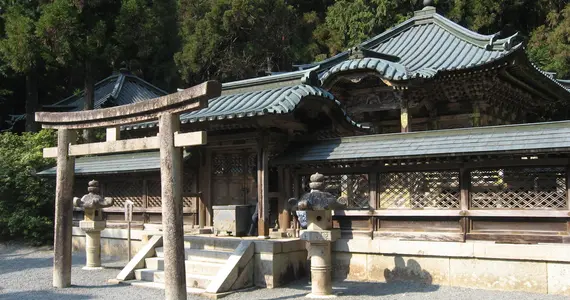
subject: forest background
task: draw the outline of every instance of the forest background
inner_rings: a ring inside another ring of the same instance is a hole
[[[49,242],[53,235],[53,181],[35,176],[36,172],[54,164],[53,160],[43,159],[41,149],[55,144],[54,131],[35,132],[39,129],[32,116],[43,105],[52,104],[85,89],[87,98],[85,109],[92,108],[94,84],[122,68],[169,92],[212,79],[225,82],[292,70],[293,65],[323,60],[378,34],[413,15],[414,11],[423,8],[423,0],[0,0],[0,133],[0,172],[0,239],[23,239],[36,244]],[[525,38],[525,46],[532,61],[545,70],[557,73],[558,78],[570,78],[570,0],[433,0],[439,13],[466,27],[483,34],[510,35],[518,31]],[[11,116],[26,114],[25,126],[14,128]]]
[[[134,74],[169,92],[211,79],[223,82],[254,77],[272,72],[290,71],[294,63],[307,63],[325,59],[380,33],[413,15],[414,10],[422,9],[423,0],[142,0],[0,0],[0,130],[10,126],[8,115],[27,113],[26,131],[34,131],[38,129],[31,116],[41,105],[50,104],[85,89],[89,100],[95,83],[122,68],[127,68]],[[509,35],[518,31],[526,38],[528,52],[533,62],[545,70],[557,72],[559,78],[570,77],[570,0],[434,0],[439,13],[479,33]]]

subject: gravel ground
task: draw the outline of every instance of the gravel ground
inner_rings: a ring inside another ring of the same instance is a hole
[[[52,252],[48,247],[38,248],[27,247],[17,244],[0,244],[0,299],[55,299],[59,300],[78,299],[137,299],[162,299],[164,295],[162,290],[124,285],[108,284],[107,280],[115,277],[127,262],[108,257],[103,257],[103,264],[108,268],[100,271],[85,271],[81,269],[85,261],[84,255],[77,253],[73,257],[72,281],[73,287],[65,289],[56,289],[51,287],[52,263]],[[340,282],[334,284],[336,292],[342,295],[341,299],[423,299],[436,299],[445,300],[468,299],[478,300],[487,299],[545,300],[568,300],[569,297],[527,293],[501,292],[439,286],[429,286],[406,283],[380,283]],[[305,279],[279,289],[258,289],[250,291],[232,294],[223,299],[231,300],[246,299],[302,299],[311,290]],[[188,299],[206,299],[196,296],[189,296]]]

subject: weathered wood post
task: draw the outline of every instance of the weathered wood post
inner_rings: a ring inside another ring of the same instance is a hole
[[[73,196],[75,158],[69,156],[69,145],[75,141],[75,132],[65,128],[58,130],[57,162],[56,185],[55,212],[54,237],[54,256],[53,279],[53,286],[57,288],[64,288],[71,286],[72,234]]]
[[[268,163],[269,154],[268,145],[268,138],[265,133],[261,132],[258,141],[258,158],[257,160],[258,164],[257,168],[258,170],[257,174],[258,178],[258,238],[265,239],[269,239],[269,210],[268,187],[268,178],[269,174]]]
[[[159,117],[160,162],[161,170],[162,223],[163,227],[165,290],[165,299],[186,299],[185,254],[184,247],[184,243],[182,190],[182,148],[175,147],[174,133],[179,131],[180,122],[177,114],[167,113]]]

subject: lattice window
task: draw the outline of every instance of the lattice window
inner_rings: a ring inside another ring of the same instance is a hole
[[[238,154],[232,154],[228,156],[225,158],[229,160],[229,173],[233,175],[236,174],[242,174],[244,171],[244,160],[242,155]]]
[[[369,191],[370,191],[368,174],[343,174],[339,175],[325,175],[325,191],[330,193],[337,197],[342,202],[346,204],[347,208],[352,209],[364,209],[369,208]],[[309,183],[309,176],[302,176],[300,181],[302,186],[301,192],[310,192]]]
[[[255,153],[250,153],[247,157],[247,171],[253,176],[257,176],[257,154]]]
[[[227,173],[228,167],[228,160],[227,160],[225,155],[219,154],[218,154],[213,157],[212,168],[213,166],[212,171],[214,175],[222,175]]]
[[[160,179],[158,180],[148,180],[147,183],[147,207],[161,207],[161,184]]]
[[[567,208],[566,175],[565,168],[559,167],[547,167],[545,168],[515,168],[483,170],[473,170],[471,173],[471,182],[470,195],[472,208],[508,208],[521,209],[544,208],[553,208],[562,209]]]
[[[142,207],[143,205],[142,193],[143,193],[141,180],[134,180],[132,181],[110,181],[106,182],[105,187],[105,197],[114,197],[114,207],[124,207],[124,203],[127,199],[133,202],[135,207]]]
[[[378,184],[378,188],[379,208],[458,208],[460,205],[460,196],[459,171],[428,171],[426,172],[408,172],[380,173]]]
[[[213,159],[213,167],[212,171],[214,175],[230,175],[243,174],[249,166],[245,164],[249,163],[249,157],[247,163],[243,160],[245,159],[243,155],[239,153],[226,153],[224,154],[216,154]]]

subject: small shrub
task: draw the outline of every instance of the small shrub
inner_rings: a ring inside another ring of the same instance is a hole
[[[55,184],[55,180],[40,177],[35,174],[54,165],[56,160],[43,158],[42,149],[46,147],[52,147],[56,145],[56,135],[54,131],[48,130],[43,130],[37,133],[24,133],[20,135],[8,132],[0,134],[0,239],[22,239],[33,244],[42,244],[50,242],[53,238],[53,227]]]

